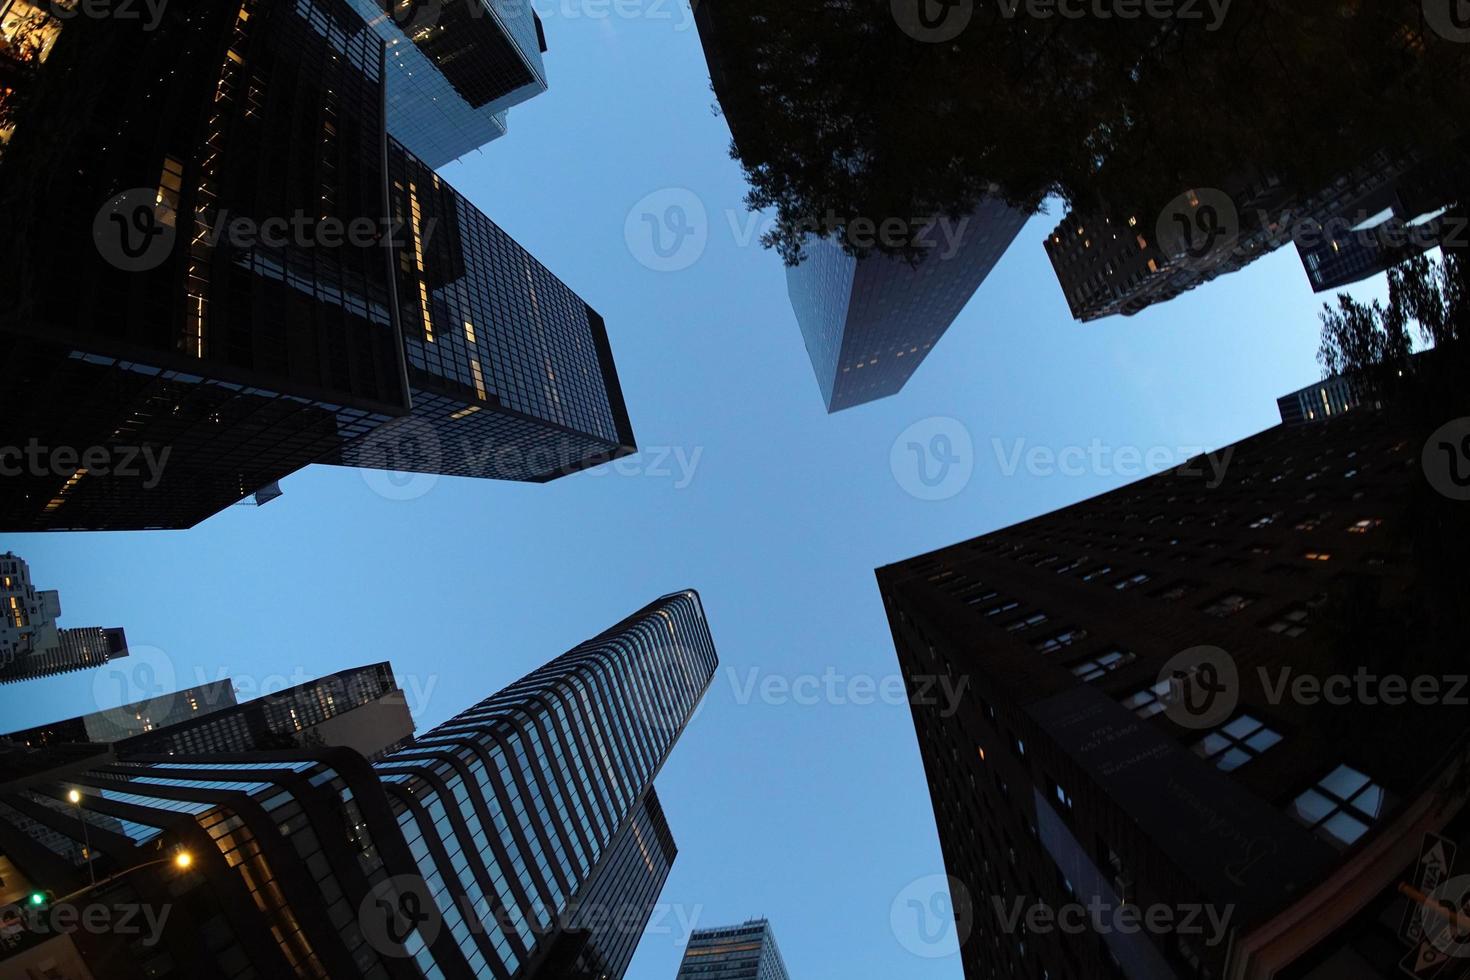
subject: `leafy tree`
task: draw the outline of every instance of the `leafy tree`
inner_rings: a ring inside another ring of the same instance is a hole
[[[1463,109],[1470,91],[1470,46],[1453,43],[1426,25],[1422,0],[1346,0],[1329,3],[1235,0],[1218,26],[1212,20],[1034,17],[1026,0],[700,0],[700,15],[713,25],[721,62],[719,96],[738,143],[732,150],[750,180],[749,206],[774,211],[778,225],[765,242],[794,261],[805,233],[843,233],[852,217],[920,219],[933,214],[966,215],[992,185],[1007,201],[1033,212],[1054,194],[1076,210],[1089,211],[1109,204],[1154,215],[1179,192],[1271,174],[1286,192],[1314,192],[1375,149],[1418,148],[1432,157],[1451,156],[1466,130]],[[943,44],[923,41],[902,30],[894,12],[907,3],[956,16],[970,11],[969,25]],[[909,243],[879,242],[879,252],[912,253]]]

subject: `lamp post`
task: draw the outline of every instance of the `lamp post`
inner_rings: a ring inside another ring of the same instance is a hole
[[[68,800],[76,807],[78,819],[82,828],[84,847],[84,852],[91,885],[96,886],[95,870],[92,861],[92,854],[90,846],[88,823],[85,819],[81,806],[82,795],[79,790],[73,788],[68,793]]]

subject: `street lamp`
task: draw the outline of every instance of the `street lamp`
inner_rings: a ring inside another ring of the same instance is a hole
[[[93,866],[90,844],[88,824],[84,817],[81,806],[82,795],[78,789],[73,788],[67,793],[67,798],[72,805],[76,807],[78,819],[82,828],[84,847],[84,855],[92,886],[96,886],[95,870]]]

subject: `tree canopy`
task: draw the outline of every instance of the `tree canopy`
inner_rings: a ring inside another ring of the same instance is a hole
[[[1242,175],[1269,174],[1303,193],[1314,191],[1377,149],[1418,149],[1434,157],[1451,154],[1465,128],[1464,107],[1470,94],[1470,48],[1437,32],[1420,0],[1178,2],[1171,18],[1098,16],[1096,12],[1144,6],[1128,0],[1070,0],[1066,8],[1083,16],[1039,15],[1058,6],[1026,0],[700,0],[718,31],[725,81],[719,94],[739,144],[732,150],[750,180],[749,206],[774,211],[778,225],[765,241],[793,262],[805,233],[841,233],[851,219],[963,217],[991,187],[1015,205],[1034,212],[1052,195],[1083,211],[1116,206],[1153,212],[1186,189],[1227,186]],[[910,251],[908,244],[884,241],[873,247],[892,254]]]

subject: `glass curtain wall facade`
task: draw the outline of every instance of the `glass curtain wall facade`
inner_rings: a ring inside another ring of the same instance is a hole
[[[106,899],[125,886],[139,894],[135,901],[179,904],[156,947],[125,953],[119,934],[77,935],[78,953],[99,977],[490,977],[511,980],[542,976],[554,952],[571,948],[611,970],[628,957],[640,931],[611,934],[590,923],[591,912],[606,902],[648,911],[675,852],[650,784],[714,676],[717,657],[695,592],[668,595],[427,734],[414,746],[371,765],[360,752],[340,747],[188,757],[123,753],[102,762],[90,758],[0,784],[0,852],[34,888],[88,894],[89,863]],[[405,927],[384,926],[381,910],[402,909]],[[167,861],[182,849],[194,859],[183,873]]]
[[[967,219],[936,221],[919,238],[936,243],[924,260],[915,265],[876,254],[860,260],[848,255],[834,241],[812,240],[806,247],[807,257],[801,264],[787,269],[788,292],[829,412],[834,412],[893,395],[900,391],[970,300],[1019,233],[1027,215],[996,200],[986,200]]]
[[[220,5],[166,5],[152,31],[139,19],[70,17],[24,95],[0,174],[0,287],[6,299],[0,321],[0,446],[38,447],[19,475],[0,481],[0,521],[6,530],[185,528],[408,409],[389,248],[324,232],[324,220],[385,228],[383,45],[344,0],[243,0]]]
[[[526,0],[447,0],[422,3],[352,0],[353,6],[385,42],[387,54],[387,119],[389,131],[429,166],[436,169],[506,134],[508,110],[548,90],[542,56],[547,49],[540,19]]]
[[[398,141],[389,139],[392,207],[403,232],[396,256],[399,294],[413,405],[413,414],[347,447],[341,458],[345,464],[459,476],[542,482],[637,451],[602,318],[588,304]]]

